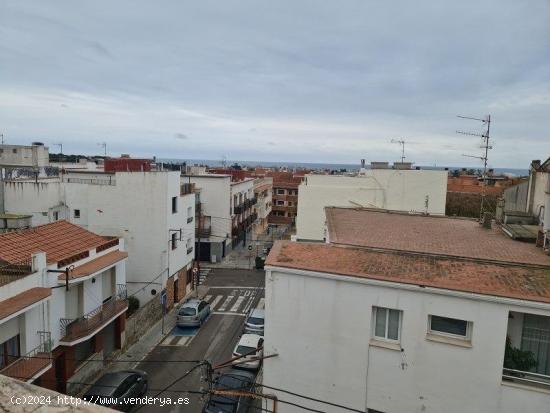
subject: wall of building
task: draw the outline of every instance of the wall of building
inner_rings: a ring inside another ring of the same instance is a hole
[[[532,172],[531,181],[532,186],[530,189],[531,193],[531,197],[529,199],[529,203],[531,207],[531,211],[534,217],[538,220],[537,222],[541,221],[544,207],[545,203],[545,196],[546,192],[549,188],[550,174],[549,172]]]
[[[21,167],[35,167],[40,168],[49,165],[49,155],[48,148],[42,145],[22,146],[24,145],[9,145],[5,144],[0,146],[0,166]]]
[[[182,183],[195,183],[196,187],[200,192],[201,212],[202,215],[211,217],[211,236],[208,238],[201,238],[201,242],[207,243],[211,243],[211,255],[215,255],[218,262],[222,260],[222,243],[225,243],[226,254],[230,250],[231,244],[231,206],[230,202],[231,196],[231,176],[226,176],[202,175],[198,176],[182,177]]]
[[[329,206],[352,207],[374,207],[395,210],[425,212],[444,216],[447,186],[447,171],[378,169],[380,170],[367,170],[365,176],[359,176],[307,175],[306,180],[299,186],[298,199],[297,238],[304,240],[322,240],[324,236],[324,230],[325,220],[324,207]]]
[[[185,246],[187,238],[194,238],[194,222],[187,223],[188,207],[191,207],[194,215],[194,194],[180,196],[180,172],[124,172],[113,174],[72,172],[65,174],[61,183],[59,179],[35,182],[5,182],[6,211],[19,211],[33,215],[33,225],[43,224],[54,221],[54,211],[59,211],[58,218],[70,221],[100,235],[119,236],[125,240],[126,249],[131,257],[127,265],[128,275],[128,290],[130,294],[140,290],[136,296],[142,302],[152,299],[152,290],[160,291],[166,286],[168,258],[166,254],[170,254],[170,274],[173,274],[183,267],[190,267],[194,254],[187,254]],[[181,229],[183,233],[182,241],[178,243],[178,249],[171,251],[169,244],[170,234],[168,229]],[[173,215],[171,209],[171,197],[178,197],[178,212]],[[152,281],[156,283],[143,288],[148,283]],[[80,212],[79,218],[75,214],[75,210]]]
[[[400,289],[387,287],[382,282],[366,284],[362,279],[324,276],[289,275],[276,269],[266,271],[266,353],[278,353],[276,357],[264,361],[264,384],[355,408],[363,411],[368,408],[387,413],[425,412],[430,413],[515,413],[519,411],[544,411],[550,402],[550,392],[512,388],[502,384],[502,372],[509,311],[528,312],[550,316],[549,305],[544,310],[467,298],[437,294],[414,287]],[[473,322],[472,347],[466,347],[429,340],[427,335],[428,315],[436,315],[461,319]],[[372,343],[372,306],[403,310],[399,348],[383,347]],[[284,399],[326,411],[328,407],[284,394]],[[281,413],[298,412],[303,410],[286,405],[280,405]],[[345,411],[330,407],[331,412]]]

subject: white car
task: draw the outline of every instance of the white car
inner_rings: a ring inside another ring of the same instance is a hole
[[[263,346],[264,338],[256,334],[243,334],[236,346],[233,352],[233,358],[235,358],[246,354],[248,355],[233,361],[234,368],[241,368],[255,370],[259,369],[263,355]]]
[[[264,335],[265,313],[265,309],[252,309],[249,314],[245,322],[245,333],[256,334],[263,336]]]

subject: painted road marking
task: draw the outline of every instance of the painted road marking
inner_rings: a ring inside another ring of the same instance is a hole
[[[247,315],[244,313],[237,313],[225,312],[215,311],[211,314],[218,315],[231,316],[235,316],[244,317]]]
[[[218,309],[217,311],[222,312],[226,310],[226,308],[233,299],[235,297],[232,295],[228,295],[226,299]]]
[[[213,310],[222,298],[224,296],[220,295],[217,295],[214,300],[210,303],[211,309]]]
[[[212,295],[208,295],[204,297],[204,301],[209,302],[210,302],[210,301],[212,297]]]
[[[255,299],[255,298],[253,295],[248,301],[244,309],[243,310],[244,313],[248,313],[250,310]]]
[[[229,311],[232,312],[237,312],[245,298],[245,296],[239,296],[234,304]]]

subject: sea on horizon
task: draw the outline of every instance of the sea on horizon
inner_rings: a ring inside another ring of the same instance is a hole
[[[236,163],[242,166],[251,167],[282,167],[291,168],[325,170],[339,170],[344,169],[348,171],[358,171],[361,165],[355,164],[312,163],[302,162],[284,162],[262,161],[252,161],[226,160],[224,165],[229,166]],[[183,159],[174,159],[160,158],[157,160],[166,163],[181,163],[185,162],[189,165],[205,165],[211,167],[223,167],[223,160],[217,160]],[[510,168],[492,168],[496,174],[500,174],[516,176],[528,176],[528,169]],[[413,165],[422,169],[431,170],[442,170],[447,169],[452,170],[465,168],[468,169],[481,170],[481,167],[463,166],[435,166]]]

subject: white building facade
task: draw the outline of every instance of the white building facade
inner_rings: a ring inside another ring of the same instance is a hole
[[[198,175],[185,175],[181,178],[183,184],[193,184],[198,195],[197,201],[200,205],[200,227],[196,229],[201,233],[200,240],[200,261],[221,262],[226,255],[234,248],[243,243],[246,239],[250,239],[251,226],[255,221],[257,216],[252,209],[257,200],[254,194],[254,179],[250,178],[233,182],[231,175],[219,174],[202,174]],[[199,248],[197,244],[197,257]]]
[[[158,297],[159,292],[167,292],[167,307],[183,298],[192,288],[192,270],[194,255],[195,227],[195,194],[182,192],[179,172],[123,172],[109,173],[72,171],[59,177],[40,179],[36,182],[31,180],[14,180],[4,182],[5,202],[6,211],[33,214],[33,226],[64,219],[98,234],[119,236],[125,240],[126,249],[132,257],[128,264],[128,290],[143,304]]]
[[[550,404],[550,347],[547,338],[550,333],[550,296],[547,289],[541,296],[528,290],[535,285],[527,285],[523,297],[513,288],[507,288],[521,269],[509,266],[510,280],[500,283],[494,280],[494,295],[482,287],[475,293],[476,285],[482,285],[480,277],[470,285],[464,276],[464,288],[452,283],[444,289],[445,277],[441,278],[441,287],[432,287],[432,278],[410,279],[395,266],[394,276],[384,276],[375,269],[383,267],[387,258],[380,253],[364,258],[365,251],[318,244],[280,243],[271,252],[266,269],[266,317],[264,354],[278,354],[264,361],[264,392],[274,393],[281,399],[321,411],[342,412],[346,409],[294,396],[281,390],[367,412],[381,413],[463,413],[507,413],[547,411]],[[508,338],[513,347],[532,352],[537,360],[536,368],[520,372],[505,367],[505,349]],[[304,411],[280,402],[278,411],[284,413]],[[540,278],[549,268],[533,270]],[[458,261],[453,265],[468,266],[472,264]],[[455,279],[461,275],[452,273],[447,278]],[[425,269],[428,265],[426,260],[419,266]],[[480,271],[489,268],[480,264]],[[408,259],[400,256],[398,262]]]
[[[330,206],[376,208],[403,211],[411,211],[437,215],[445,215],[445,209],[447,186],[447,171],[422,170],[410,169],[369,169],[356,176],[326,175],[307,175],[298,190],[297,239],[302,240],[322,241],[325,237],[324,229],[325,223],[324,208]]]

